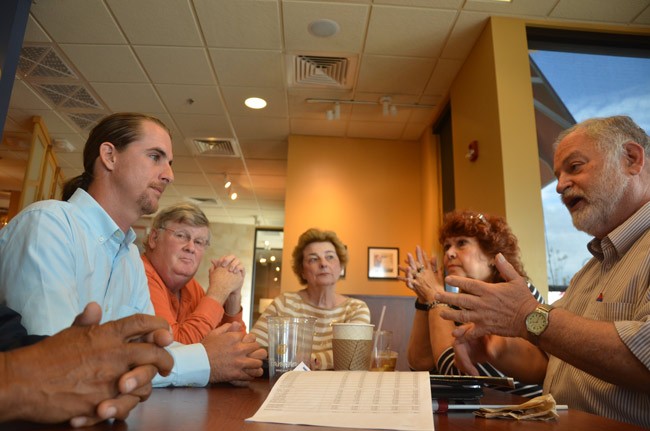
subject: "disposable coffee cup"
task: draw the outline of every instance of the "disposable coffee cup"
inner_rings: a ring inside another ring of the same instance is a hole
[[[268,351],[269,373],[269,377],[272,382],[276,381],[283,373],[293,370],[302,362],[308,367],[311,367],[311,359],[312,347],[315,324],[317,319],[312,317],[295,317],[273,316],[268,318],[267,322],[269,341]]]
[[[332,342],[333,348],[334,370],[361,370],[368,371],[370,367],[372,349],[373,345],[373,324],[355,323],[333,323],[333,338]]]

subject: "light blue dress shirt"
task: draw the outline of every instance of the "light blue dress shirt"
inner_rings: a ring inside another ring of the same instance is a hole
[[[137,247],[133,243],[136,234],[131,229],[125,234],[97,202],[85,191],[78,189],[68,202],[51,200],[37,202],[24,209],[0,232],[0,301],[22,315],[22,324],[30,334],[51,335],[70,326],[75,318],[89,302],[97,302],[102,308],[102,323],[138,313],[154,314],[154,309],[150,299],[147,280]],[[154,386],[203,386],[208,383],[210,368],[206,351],[201,344],[189,345],[175,343],[166,349],[174,356],[174,368],[171,375],[165,378],[158,376],[154,379]]]

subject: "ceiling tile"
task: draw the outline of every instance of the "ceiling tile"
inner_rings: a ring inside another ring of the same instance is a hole
[[[403,140],[417,141],[421,139],[423,134],[431,130],[430,127],[430,123],[407,123],[402,135]]]
[[[650,25],[650,6],[649,6],[633,20],[634,24],[643,25]]]
[[[441,55],[442,58],[464,60],[467,56],[481,33],[487,24],[489,18],[489,14],[485,13],[470,12],[462,11],[456,21]]]
[[[179,156],[175,156],[174,158],[172,167],[175,173],[178,172],[197,172],[199,169],[199,167],[195,157]]]
[[[214,85],[215,82],[208,56],[204,48],[168,47],[136,46],[134,48],[148,75],[154,83],[205,85]]]
[[[486,12],[494,14],[518,15],[544,17],[550,12],[557,3],[565,0],[537,0],[533,1],[525,0],[514,0],[508,2],[477,0],[467,0],[462,10]],[[575,0],[568,0],[572,2]]]
[[[448,92],[452,82],[458,73],[462,65],[462,60],[441,59],[437,62],[428,84],[424,92],[425,95],[439,96],[444,95]]]
[[[201,210],[212,220],[215,217],[227,217],[227,214],[224,208],[215,206],[210,206],[200,205]]]
[[[210,186],[204,185],[205,186],[197,185],[190,185],[174,184],[174,188],[180,195],[185,196],[192,198],[215,198],[215,193],[214,189]]]
[[[352,53],[361,52],[364,42],[364,38],[370,9],[369,5],[359,4],[348,4],[333,2],[325,2],[283,1],[283,17],[286,51],[291,52],[305,52],[317,55],[330,55],[343,52]],[[321,19],[333,21],[339,25],[339,33],[329,37],[317,37],[308,32],[308,28],[311,22]]]
[[[82,41],[86,43],[109,44],[124,44],[126,41],[110,13],[103,2],[99,1],[77,0],[60,0],[56,1],[35,1],[31,3],[30,11],[36,19],[58,43],[78,43]]]
[[[372,13],[365,50],[366,54],[375,54],[429,58],[439,56],[448,33],[452,26],[457,14],[457,11],[414,8],[399,8],[388,6],[375,6]]]
[[[387,122],[398,122],[405,123],[410,115],[410,109],[402,108],[396,108],[395,115],[389,114],[385,116],[383,114],[383,109],[381,105],[377,104],[378,105],[353,105],[350,117],[350,121],[373,121],[382,123]]]
[[[251,181],[256,190],[258,189],[271,190],[283,190],[286,186],[286,175],[251,175]]]
[[[173,182],[175,186],[193,186],[191,185],[200,186],[209,186],[209,185],[203,173],[195,173],[181,172],[177,170],[174,164],[174,182]]]
[[[424,124],[426,123],[430,123],[434,120],[435,106],[434,108],[422,109],[421,108],[417,109],[410,109],[410,115],[407,124],[414,123],[420,123]]]
[[[72,167],[77,166],[75,167],[83,166],[83,152],[73,152],[71,153],[57,153],[57,157],[62,167]]]
[[[107,0],[110,8],[117,18],[122,28],[130,42],[135,45],[163,45],[186,46],[202,46],[200,34],[195,21],[191,6],[188,0]],[[147,19],[143,20],[144,15]]]
[[[148,82],[147,78],[132,50],[126,45],[115,45],[61,44],[61,49],[74,64],[84,78],[89,81],[106,82]]]
[[[225,86],[283,87],[286,82],[284,70],[284,56],[281,51],[244,50],[220,49],[213,48],[209,50],[213,66],[216,71],[219,84]]]
[[[323,136],[344,137],[347,129],[347,122],[339,120],[327,120],[323,119],[324,120],[291,119],[291,129],[292,135],[308,135]]]
[[[607,0],[561,0],[549,15],[554,18],[591,20],[596,21],[626,23],[630,23],[638,15],[648,7],[648,0],[628,0],[624,2],[618,1],[615,2]]]
[[[431,59],[417,58],[377,56],[366,55],[363,59],[359,75],[358,91],[375,92],[389,94],[393,93],[408,94],[419,94],[423,91],[435,64],[435,60]]]
[[[282,159],[287,159],[288,143],[286,140],[270,141],[252,141],[240,140],[239,144],[243,155],[246,159],[253,158]]]
[[[83,169],[79,168],[70,168],[62,167],[62,172],[65,179],[70,179],[82,174],[83,173]]]
[[[244,140],[248,139],[273,140],[285,139],[289,132],[288,118],[258,118],[252,117],[232,116],[233,126],[238,130],[237,135],[238,139]]]
[[[181,132],[186,138],[207,138],[211,137],[216,138],[230,138],[233,136],[232,131],[225,116],[194,114],[176,114],[174,118]]]
[[[197,161],[202,171],[208,176],[211,174],[233,174],[244,173],[245,171],[243,163],[241,159],[236,157],[197,157]]]
[[[151,113],[164,112],[164,108],[152,84],[126,83],[106,83],[96,82],[90,84],[100,97],[113,112],[146,112]]]
[[[287,163],[285,160],[252,159],[247,161],[247,166],[258,175],[286,175]]]
[[[430,0],[374,0],[374,4],[380,4],[400,6],[405,6],[424,7],[440,9],[456,9],[460,7],[464,2],[464,0],[437,0],[434,2]]]
[[[284,211],[284,194],[281,194],[283,195],[276,199],[262,199],[261,202],[264,206],[266,208],[270,210],[276,210],[274,211],[269,211],[272,212],[278,211],[276,212]]]
[[[268,49],[278,50],[282,49],[282,40],[279,15],[279,3],[275,0],[194,0],[194,4],[197,14],[208,47]]]
[[[223,106],[218,88],[214,86],[186,85],[165,84],[156,84],[155,86],[164,104],[169,112],[174,114],[178,113],[189,114],[206,114],[224,116],[226,113]]]
[[[62,117],[58,112],[44,109],[30,109],[29,111],[23,110],[12,110],[11,115],[12,119],[18,124],[28,130],[33,130],[33,122],[32,118],[36,116],[40,116],[44,122],[50,135],[54,133],[74,133],[75,131],[71,125],[66,121]]]
[[[15,79],[9,106],[16,109],[25,109],[29,110],[31,109],[42,110],[49,109],[49,105],[23,80]]]
[[[30,14],[26,27],[25,33],[23,38],[24,42],[43,43],[47,43],[51,42],[51,38],[47,35],[43,29],[36,21],[33,15]]]

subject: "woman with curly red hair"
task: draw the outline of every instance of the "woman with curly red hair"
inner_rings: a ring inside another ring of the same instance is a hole
[[[451,333],[454,328],[455,323],[442,319],[439,315],[440,307],[447,306],[434,300],[436,292],[445,290],[444,275],[457,275],[493,283],[504,281],[493,263],[497,254],[501,253],[523,277],[527,277],[520,258],[520,252],[516,238],[503,218],[469,211],[455,211],[446,214],[440,232],[439,239],[443,249],[443,263],[444,271],[439,271],[437,258],[429,259],[418,245],[415,258],[410,252],[406,261],[407,265],[398,267],[405,275],[400,277],[417,295],[415,306],[416,310],[408,348],[408,358],[410,366],[416,370],[433,370],[439,374],[461,374],[455,365],[454,338]],[[480,375],[504,377],[509,367],[508,363],[495,355],[500,349],[493,349],[482,354],[485,361],[475,365],[475,371]],[[514,392],[524,396],[535,396],[541,394],[541,387],[537,385],[527,385],[517,382]],[[528,288],[538,301],[543,303],[543,297],[531,283]],[[503,337],[492,337],[490,343],[508,343]]]

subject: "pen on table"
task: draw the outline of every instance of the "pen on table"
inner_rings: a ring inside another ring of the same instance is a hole
[[[434,401],[432,405],[435,413],[444,413],[450,411],[463,411],[478,410],[482,408],[499,408],[516,407],[516,405],[510,405],[502,404],[504,405],[474,404],[451,404],[441,403],[440,405]],[[568,405],[556,405],[555,408],[557,410],[568,410]]]

